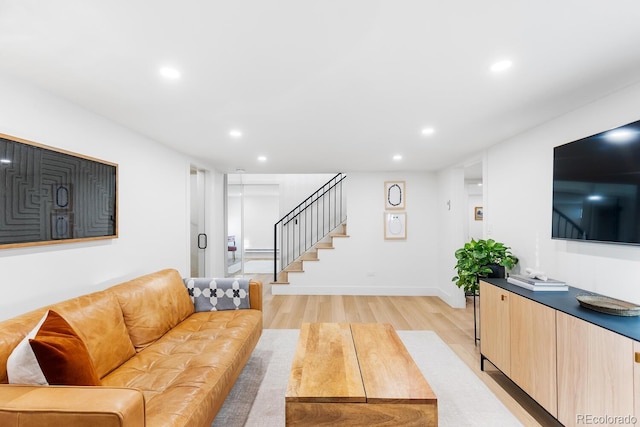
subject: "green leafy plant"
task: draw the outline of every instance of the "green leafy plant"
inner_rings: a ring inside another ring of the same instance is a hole
[[[483,239],[477,240],[473,239],[461,248],[455,251],[455,255],[457,262],[454,268],[457,268],[457,276],[453,277],[451,281],[455,281],[457,286],[464,289],[465,293],[474,294],[479,290],[479,278],[486,277],[493,272],[489,265],[503,266],[507,269],[512,269],[518,262],[518,258],[512,254],[510,248],[499,242],[492,239],[484,240]]]

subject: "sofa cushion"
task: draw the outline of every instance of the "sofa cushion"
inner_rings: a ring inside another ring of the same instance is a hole
[[[53,305],[51,309],[60,314],[71,326],[75,330],[86,345],[92,358],[97,374],[101,378],[119,366],[135,354],[134,348],[128,333],[120,305],[115,295],[106,291],[99,291]]]
[[[194,304],[194,308],[196,312],[207,311],[216,311],[246,309],[250,308],[249,293],[249,279],[225,278],[185,278],[183,280],[191,298]]]
[[[145,397],[147,417],[147,427],[170,425],[199,426],[210,426],[213,416],[222,405],[234,382],[250,356],[261,334],[262,328],[262,312],[255,310],[229,310],[231,311],[194,313],[158,340],[141,351],[122,366],[103,379],[104,386],[135,388],[143,391]]]
[[[34,338],[41,326],[47,318],[48,311],[36,325],[14,349],[9,356],[7,360],[7,368],[8,382],[12,384],[21,384],[44,385],[48,384],[47,380],[39,364],[35,354],[29,342],[30,339]]]
[[[136,351],[140,351],[161,337],[168,331],[194,312],[194,307],[180,275],[176,270],[169,269],[143,276],[108,289],[116,296],[121,307],[127,329]]]
[[[67,385],[90,386],[101,385],[94,367],[86,345],[69,324],[56,311],[49,311],[46,318],[33,339],[29,339],[30,344],[46,379],[49,384],[56,385]]]

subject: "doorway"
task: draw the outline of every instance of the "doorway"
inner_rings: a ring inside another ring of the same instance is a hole
[[[466,241],[470,241],[472,238],[476,240],[483,239],[484,198],[483,181],[483,164],[480,162],[466,166],[464,170],[464,178],[466,202],[467,202],[464,226]]]
[[[257,274],[273,274],[274,264],[274,256],[273,227],[279,218],[280,200],[279,185],[272,182],[245,184],[246,176],[235,176],[229,175],[227,183],[227,277],[240,277]]]
[[[207,277],[206,260],[206,253],[208,245],[208,237],[206,233],[205,214],[205,208],[206,190],[205,185],[206,171],[193,166],[191,166],[190,171],[190,271],[191,277]]]

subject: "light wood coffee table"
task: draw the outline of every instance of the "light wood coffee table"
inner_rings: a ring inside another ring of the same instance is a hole
[[[308,426],[331,425],[352,426],[356,425],[387,426],[437,426],[437,398],[391,325],[387,324],[341,323],[304,323],[302,327],[291,371],[285,399],[286,413],[286,424],[290,426]]]

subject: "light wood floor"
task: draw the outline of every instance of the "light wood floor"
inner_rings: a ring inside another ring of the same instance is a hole
[[[471,298],[467,299],[467,309],[454,309],[437,297],[338,296],[271,296],[271,275],[255,275],[254,278],[262,281],[264,287],[263,308],[265,329],[299,329],[303,322],[373,322],[390,323],[396,330],[434,330],[473,371],[518,419],[526,426],[562,426],[557,421],[489,363],[485,363],[485,371],[480,371],[480,348],[474,345],[473,303]]]

